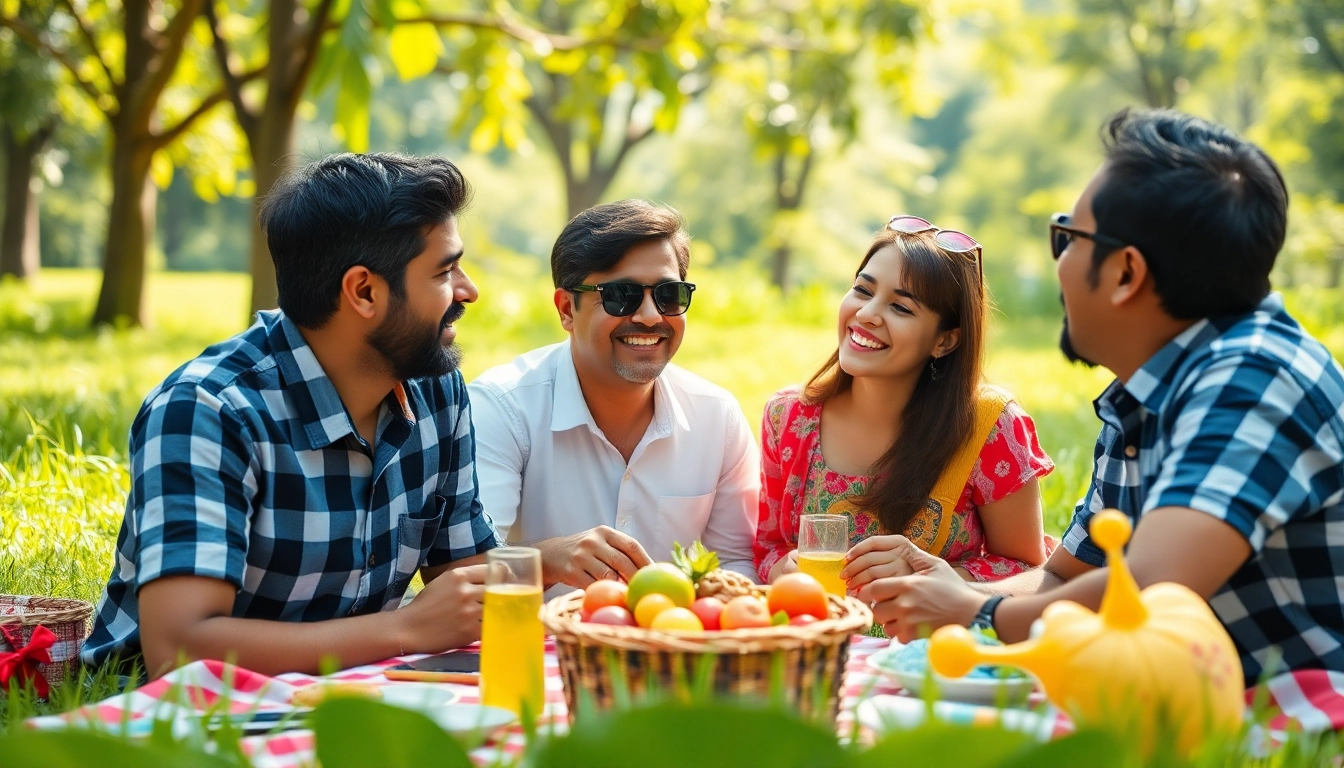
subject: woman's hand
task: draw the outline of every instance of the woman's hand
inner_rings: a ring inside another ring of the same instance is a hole
[[[902,535],[884,535],[870,537],[851,548],[847,555],[848,562],[839,577],[846,581],[848,589],[852,594],[864,586],[879,579],[921,574],[958,584],[963,580],[946,561],[921,550]]]
[[[798,571],[798,551],[795,549],[788,553],[788,555],[779,559],[771,569],[769,576],[769,582],[773,583],[779,578],[785,575]]]

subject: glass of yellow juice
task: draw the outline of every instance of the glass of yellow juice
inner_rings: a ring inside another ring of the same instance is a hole
[[[539,617],[543,596],[540,553],[537,549],[525,547],[500,547],[487,552],[487,572],[482,625],[481,656],[482,703],[511,710],[521,715],[526,711],[534,718],[541,718],[544,706],[544,631]]]
[[[800,522],[798,548],[798,563],[800,571],[815,577],[829,593],[843,597],[846,593],[846,584],[839,576],[845,565],[845,557],[849,547],[849,518],[844,515],[821,514],[817,515],[801,515]]]

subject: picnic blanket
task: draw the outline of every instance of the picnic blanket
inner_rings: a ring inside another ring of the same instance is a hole
[[[296,689],[322,680],[386,682],[382,672],[386,667],[423,657],[412,655],[340,671],[324,679],[299,673],[270,677],[217,661],[195,661],[145,686],[63,715],[35,718],[28,725],[39,728],[67,727],[82,720],[92,720],[120,730],[124,721],[129,732],[146,732],[154,719],[170,719],[184,708],[167,701],[175,694],[187,704],[187,714],[199,714],[227,699],[229,712],[238,713],[290,710],[289,698]],[[844,737],[853,732],[856,708],[861,700],[879,695],[902,694],[899,685],[865,665],[868,656],[887,645],[888,640],[855,635],[852,640],[845,679],[842,684],[837,732]],[[257,768],[291,768],[311,764],[314,753],[313,732],[306,730],[290,730],[271,735],[246,737],[242,746]],[[548,638],[545,648],[545,686],[546,708],[539,725],[562,733],[567,727],[567,710],[553,640]],[[521,725],[512,725],[471,753],[474,760],[484,765],[520,756],[526,744]],[[480,693],[477,686],[442,683],[459,694],[459,703],[480,703]],[[1071,731],[1067,718],[1058,715],[1055,734]],[[909,698],[911,712],[923,712],[922,703]],[[989,709],[961,705],[966,713]]]

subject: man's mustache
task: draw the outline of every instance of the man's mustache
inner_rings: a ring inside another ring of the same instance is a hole
[[[669,325],[661,324],[654,326],[646,326],[635,323],[625,323],[618,327],[611,336],[648,335],[657,336],[665,338],[669,338],[674,335],[673,331]]]
[[[466,308],[465,304],[455,302],[449,308],[445,314],[441,322],[441,330],[454,323],[464,315]]]

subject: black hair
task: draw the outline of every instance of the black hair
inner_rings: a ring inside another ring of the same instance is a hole
[[[343,276],[353,266],[364,266],[387,281],[394,296],[405,298],[405,266],[425,249],[428,231],[460,213],[470,200],[470,187],[456,165],[440,157],[411,157],[388,153],[348,154],[331,155],[282,177],[263,201],[259,216],[276,270],[279,306],[297,326],[320,328],[338,308]]]
[[[1226,128],[1174,110],[1132,111],[1125,109],[1113,117],[1102,134],[1106,149],[1105,176],[1091,203],[1098,231],[1138,248],[1144,255],[1164,311],[1177,319],[1195,319],[1250,311],[1270,292],[1270,273],[1286,236],[1288,193],[1279,169],[1263,150]],[[1114,250],[1094,249],[1092,272],[1094,280],[1101,263]]]
[[[689,264],[689,236],[684,227],[684,220],[676,210],[637,199],[632,199],[596,206],[578,214],[568,223],[554,244],[551,256],[552,277],[556,288],[569,288],[582,283],[589,274],[611,270],[632,247],[651,240],[667,240],[674,250],[681,279],[685,279]]]

